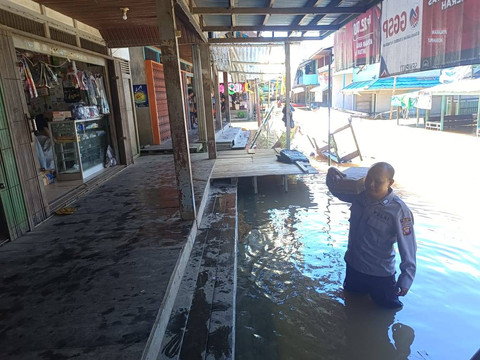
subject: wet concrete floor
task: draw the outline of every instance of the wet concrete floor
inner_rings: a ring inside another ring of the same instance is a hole
[[[173,159],[173,155],[155,155],[138,158],[135,164],[127,168],[98,188],[73,204],[77,211],[71,215],[55,215],[24,236],[0,248],[0,343],[2,359],[140,359],[163,300],[173,271],[193,225],[193,221],[182,221],[179,216]],[[214,162],[207,159],[207,154],[192,154],[192,167],[197,208],[202,200]]]

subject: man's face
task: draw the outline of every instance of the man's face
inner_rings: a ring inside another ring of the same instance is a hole
[[[390,187],[394,181],[390,177],[388,171],[382,166],[375,166],[369,170],[367,176],[365,180],[365,184],[366,194],[373,200],[380,200],[385,197],[388,193]]]

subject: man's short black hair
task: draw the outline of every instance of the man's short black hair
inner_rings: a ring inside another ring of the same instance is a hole
[[[395,171],[392,165],[386,162],[377,162],[370,167],[371,169],[377,167],[382,167],[388,171],[390,179],[392,179],[393,181],[394,177]]]

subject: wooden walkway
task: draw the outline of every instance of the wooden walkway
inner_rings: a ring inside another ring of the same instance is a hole
[[[257,149],[253,150],[234,150],[218,152],[214,167],[212,172],[211,179],[237,178],[244,177],[255,177],[273,175],[294,175],[317,174],[317,170],[308,164],[303,165],[304,169],[294,164],[288,164],[277,161],[277,155],[280,150],[270,149]]]

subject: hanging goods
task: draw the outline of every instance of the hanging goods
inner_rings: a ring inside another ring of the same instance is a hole
[[[29,67],[27,61],[26,57],[22,54],[21,61],[23,66],[23,70],[25,75],[26,86],[30,96],[30,98],[34,98],[38,97],[38,95],[34,81]]]

